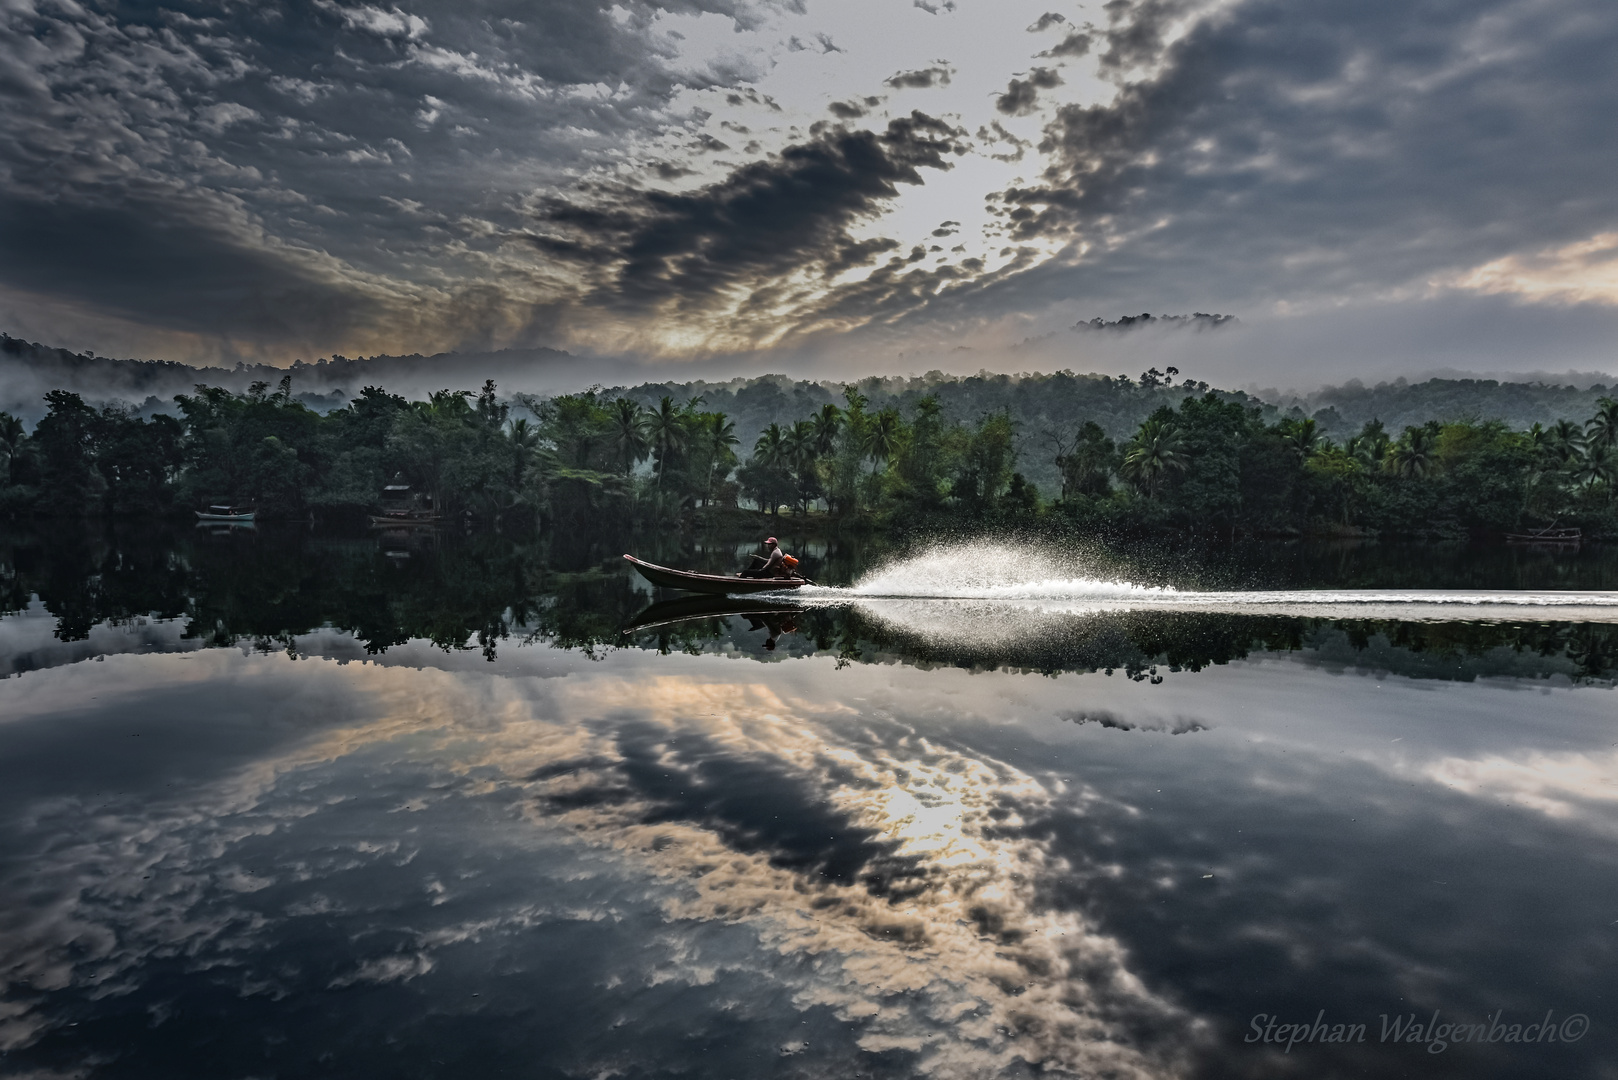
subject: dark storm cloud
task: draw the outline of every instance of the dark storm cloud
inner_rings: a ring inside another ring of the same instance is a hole
[[[1054,25],[1066,24],[1067,20],[1063,16],[1057,13],[1046,12],[1036,22],[1028,27],[1028,32],[1040,32]]]
[[[11,198],[0,203],[0,283],[84,301],[132,316],[155,317],[174,329],[208,335],[231,334],[273,339],[328,335],[378,319],[384,312],[378,298],[300,261],[290,253],[249,247],[225,223],[196,220],[160,203],[133,202],[117,207],[79,207]]]
[[[487,163],[508,170],[533,161],[527,183],[537,186],[616,141],[670,120],[662,111],[680,87],[722,86],[736,79],[722,70],[674,71],[668,44],[651,31],[659,12],[712,12],[751,26],[753,6],[738,0],[633,0],[612,10],[580,0],[535,5],[506,0],[412,3],[408,12],[391,5],[319,0],[217,7],[198,3],[95,7],[45,0],[0,8],[0,217],[5,233],[0,282],[174,330],[284,343],[290,324],[330,346],[432,296],[441,330],[455,338],[457,319],[502,321],[514,301],[482,286],[442,284],[475,277],[519,218],[515,201],[489,185]],[[681,175],[682,162],[649,163],[665,178]]]
[[[1161,56],[1170,25],[1199,6],[1194,0],[1110,0],[1104,7],[1110,17],[1110,27],[1102,34],[1108,48],[1100,57],[1102,72],[1117,75],[1136,67],[1150,65]],[[1087,49],[1090,43],[1087,39],[1083,45]]]
[[[1039,147],[1051,163],[1039,183],[1002,192],[1000,203],[1012,242],[1062,236],[1094,245],[1078,266],[1051,266],[1027,275],[1015,285],[1021,304],[1038,295],[1152,300],[1156,305],[1250,304],[1366,295],[1394,288],[1427,289],[1429,279],[1515,253],[1583,239],[1618,226],[1618,144],[1609,135],[1618,93],[1618,8],[1576,0],[1354,4],[1252,0],[1195,26],[1164,52],[1149,54],[1153,32],[1124,33],[1108,46],[1117,63],[1158,65],[1156,76],[1125,86],[1110,104],[1063,106]],[[990,292],[985,311],[1009,300]]]
[[[941,65],[922,69],[897,73],[886,80],[885,84],[896,89],[913,88],[930,88],[936,85],[947,86],[950,82],[951,72],[949,68]]]
[[[878,256],[897,249],[900,245],[898,241],[891,238],[875,238],[862,241],[847,241],[839,245],[835,256],[824,263],[823,276],[831,278],[846,270],[872,263]]]
[[[1066,36],[1060,44],[1038,54],[1041,58],[1079,58],[1088,54],[1093,43],[1093,36],[1089,32],[1075,31]]]
[[[1010,81],[1007,91],[996,100],[996,107],[1001,113],[1012,116],[1025,115],[1033,110],[1037,102],[1038,90],[1051,89],[1062,84],[1063,80],[1054,70],[1043,68],[1034,68],[1026,79],[1015,78]]]
[[[874,218],[898,193],[898,184],[923,184],[920,168],[950,169],[948,156],[962,152],[960,129],[915,111],[891,122],[882,133],[838,127],[823,129],[809,142],[789,147],[778,157],[742,166],[723,181],[693,192],[669,193],[623,187],[596,189],[587,200],[553,197],[543,200],[537,214],[543,231],[533,241],[549,254],[574,261],[593,274],[592,294],[600,300],[637,307],[656,306],[669,299],[699,307],[734,286],[756,289],[804,268],[854,266],[887,249],[887,241],[856,243],[848,233],[855,224]]]

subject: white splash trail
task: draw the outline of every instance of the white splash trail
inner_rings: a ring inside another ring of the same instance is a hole
[[[1618,591],[1565,591],[1330,589],[1199,591],[1147,585],[1097,576],[1061,576],[1076,560],[1038,550],[1001,545],[966,544],[936,549],[876,570],[847,588],[803,587],[794,595],[814,605],[854,603],[869,607],[912,606],[921,601],[945,611],[992,606],[1049,614],[1086,614],[1133,611],[1219,612],[1359,619],[1618,622]]]

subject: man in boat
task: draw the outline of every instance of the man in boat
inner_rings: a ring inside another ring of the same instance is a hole
[[[741,572],[740,576],[751,578],[774,578],[791,576],[791,567],[784,552],[780,548],[776,538],[772,536],[764,540],[764,556],[749,556],[759,564]]]

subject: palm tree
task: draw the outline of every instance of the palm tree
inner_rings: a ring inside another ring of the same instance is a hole
[[[816,454],[821,457],[829,456],[835,447],[836,437],[842,426],[843,418],[842,412],[833,403],[826,403],[812,420],[814,431],[814,446]]]
[[[1597,484],[1604,484],[1608,486],[1609,497],[1614,480],[1618,477],[1618,452],[1609,446],[1600,448],[1592,447],[1580,463],[1575,475],[1575,482],[1589,489],[1593,489]]]
[[[753,455],[754,462],[767,469],[786,469],[789,464],[789,452],[787,436],[778,423],[772,423],[761,433],[754,446]],[[773,517],[778,514],[778,507],[772,494],[770,511]],[[761,498],[759,507],[763,508],[763,499]]]
[[[1428,428],[1410,427],[1390,449],[1384,459],[1384,468],[1395,475],[1411,477],[1421,477],[1427,475],[1433,466],[1434,435]]]
[[[868,426],[865,445],[862,449],[866,456],[885,465],[897,450],[903,426],[901,418],[897,408],[890,406],[881,411]]]
[[[1287,444],[1305,461],[1322,448],[1317,422],[1311,417],[1301,420],[1285,422],[1282,426],[1282,436]]]
[[[754,446],[754,457],[761,464],[767,467],[781,467],[787,464],[788,460],[785,434],[778,423],[771,423],[760,435]]]
[[[510,422],[506,436],[512,450],[512,481],[514,491],[521,491],[524,470],[538,448],[541,436],[537,427],[532,425],[526,418],[520,418]]]
[[[645,458],[650,445],[647,432],[647,419],[645,412],[639,404],[629,399],[619,398],[613,404],[610,414],[610,429],[613,448],[623,472],[627,475],[632,471],[635,464]]]
[[[1126,450],[1121,471],[1125,477],[1145,489],[1149,498],[1155,498],[1159,487],[1171,472],[1184,471],[1189,464],[1183,452],[1183,444],[1176,428],[1166,422],[1150,419],[1143,423]]]
[[[1563,464],[1571,463],[1582,457],[1587,447],[1584,430],[1581,426],[1572,421],[1564,419],[1557,422],[1550,432],[1550,442],[1554,452]]]
[[[1349,455],[1366,468],[1372,468],[1382,464],[1390,443],[1383,423],[1379,420],[1374,419],[1365,424],[1360,433],[1349,440],[1346,448]]]
[[[704,504],[711,501],[716,471],[726,459],[726,454],[729,449],[739,443],[734,424],[724,413],[713,413],[708,416],[707,448],[710,460]],[[729,464],[724,464],[726,474],[729,470]],[[733,456],[729,461],[735,461]]]
[[[1597,412],[1586,426],[1586,438],[1591,450],[1606,450],[1618,445],[1618,401],[1610,397],[1601,397],[1597,403]]]
[[[1551,445],[1551,434],[1540,422],[1534,422],[1524,434],[1531,451],[1536,458],[1548,456]]]
[[[3,455],[5,462],[5,478],[7,483],[11,483],[12,473],[12,463],[20,453],[25,437],[24,425],[21,420],[6,413],[0,413],[0,455]]]
[[[812,472],[816,446],[815,422],[811,420],[800,420],[786,431],[783,441],[789,467],[795,475],[804,512],[808,511],[808,479]]]
[[[472,395],[472,391],[453,391],[446,389],[430,393],[429,398],[426,402],[413,402],[415,410],[432,419],[463,420],[472,417],[472,410],[467,400]]]
[[[658,449],[658,486],[662,487],[663,477],[668,468],[671,456],[684,450],[686,442],[686,417],[679,408],[674,405],[670,396],[665,395],[661,400],[658,409],[649,414],[648,433]]]
[[[814,458],[817,446],[814,420],[800,420],[792,425],[785,433],[785,442],[790,462],[794,467],[798,467]]]

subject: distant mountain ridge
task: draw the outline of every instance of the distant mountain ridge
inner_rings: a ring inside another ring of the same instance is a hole
[[[170,409],[174,394],[192,392],[199,383],[241,392],[259,380],[273,385],[290,372],[297,397],[316,409],[339,408],[367,385],[383,386],[397,392],[420,394],[451,386],[459,389],[474,372],[474,387],[487,378],[507,383],[574,359],[569,353],[547,348],[517,349],[489,353],[354,357],[337,355],[311,363],[299,361],[287,368],[263,364],[197,367],[173,361],[118,359],[41,345],[0,333],[0,410],[32,422],[44,413],[43,394],[52,389],[70,390],[93,402],[125,401],[149,412]]]

